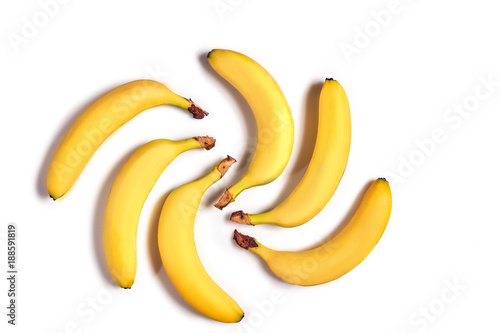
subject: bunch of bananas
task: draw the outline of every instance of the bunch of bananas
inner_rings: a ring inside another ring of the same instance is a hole
[[[229,155],[202,178],[181,186],[170,193],[163,206],[158,224],[158,241],[161,258],[169,279],[186,302],[205,316],[221,322],[239,322],[243,317],[243,310],[226,292],[215,283],[204,269],[197,252],[194,237],[195,218],[203,195],[209,187],[221,178],[236,160]],[[229,50],[215,49],[208,54],[208,61],[215,71],[236,88],[248,102],[254,114],[258,129],[258,142],[251,162],[245,174],[225,191],[215,207],[222,209],[232,202],[243,190],[272,182],[283,172],[291,156],[294,137],[294,127],[291,112],[285,97],[277,82],[261,65],[243,54]],[[372,183],[351,220],[340,233],[319,247],[299,252],[279,251],[266,247],[250,236],[234,231],[234,239],[239,246],[257,254],[267,263],[274,274],[286,282],[298,285],[317,285],[336,279],[350,271],[366,258],[381,237],[389,220],[392,204],[391,190],[387,181],[381,178]],[[160,139],[152,141],[139,148],[126,162],[115,179],[108,198],[103,221],[103,248],[110,275],[119,286],[129,289],[133,285],[137,268],[136,245],[137,227],[144,202],[163,170],[181,153],[191,149],[202,148],[209,150],[215,145],[215,139],[206,135],[179,141]],[[249,214],[239,211],[231,214],[231,221],[247,225],[270,224],[288,228],[301,225],[310,220],[323,209],[335,192],[346,167],[350,148],[351,134],[350,110],[347,97],[341,85],[333,79],[326,79],[320,95],[318,130],[313,154],[306,172],[300,182],[287,198],[271,210],[258,214]],[[54,201],[67,193],[99,146],[117,129],[141,112],[154,106],[169,104],[188,110],[197,120],[209,114],[190,100],[177,95],[162,84],[152,80],[138,80],[113,89],[94,102],[73,124],[56,150],[47,174],[47,191]]]

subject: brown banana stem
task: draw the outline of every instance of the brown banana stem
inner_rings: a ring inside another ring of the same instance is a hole
[[[247,214],[240,210],[232,213],[230,219],[232,221],[240,224],[251,225],[253,226],[248,215],[249,214]]]
[[[234,158],[228,155],[227,156],[224,160],[221,161],[217,167],[217,169],[221,175],[221,179],[223,177],[231,165],[235,163],[236,161]]]
[[[239,233],[235,228],[233,238],[239,246],[245,249],[251,248],[258,247],[258,245],[253,237]]]
[[[206,115],[207,117],[209,113],[205,111],[200,107],[194,103],[191,99],[187,99],[190,103],[188,110],[193,116],[196,119],[203,119]]]
[[[207,150],[208,150],[212,149],[215,145],[216,141],[217,140],[213,138],[208,136],[195,136],[194,139],[198,141],[200,143],[201,147]]]
[[[231,193],[230,193],[227,188],[226,190],[222,196],[219,200],[214,206],[219,209],[221,210],[229,204],[233,199],[233,197]]]

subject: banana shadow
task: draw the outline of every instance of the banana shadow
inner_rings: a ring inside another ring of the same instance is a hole
[[[315,243],[308,247],[303,249],[299,249],[295,251],[304,251],[308,250],[313,249],[324,244],[333,238],[343,230],[347,225],[354,215],[360,204],[366,192],[372,183],[374,181],[368,181],[363,187],[353,202],[347,213],[344,216],[341,221],[332,231],[329,235],[323,237]],[[290,285],[290,284],[282,280],[275,275],[270,269],[266,262],[259,256],[254,254],[255,260],[259,261],[264,271],[274,280],[286,285]],[[274,227],[279,228],[276,226],[270,225],[267,227]],[[239,247],[236,243],[235,247]],[[251,233],[248,235],[253,236]],[[299,226],[295,228],[301,228]],[[312,219],[309,223],[311,223]]]
[[[338,225],[333,229],[331,233],[315,244],[308,249],[311,249],[317,247],[325,243],[333,238],[343,230],[348,224],[356,212],[365,194],[375,179],[367,181],[358,194],[351,205],[351,206]]]
[[[243,96],[232,85],[219,75],[215,71],[208,62],[207,57],[207,53],[201,53],[198,58],[203,67],[217,82],[228,90],[231,94],[238,107],[240,113],[243,118],[246,125],[246,129],[248,134],[248,140],[243,151],[231,152],[227,153],[238,161],[231,175],[232,183],[239,179],[246,173],[254,153],[257,144],[258,132],[256,121],[249,105]],[[225,189],[219,192],[210,194],[209,199],[210,202],[217,202]]]
[[[149,255],[150,263],[153,268],[154,273],[157,275],[162,267],[162,263],[161,258],[159,251],[158,238],[158,226],[162,208],[165,201],[171,192],[169,191],[158,198],[152,210],[149,222],[148,233],[148,251]]]
[[[299,147],[295,146],[298,155],[295,164],[291,168],[291,173],[283,189],[278,194],[274,200],[263,206],[262,212],[268,211],[276,206],[288,197],[299,183],[303,177],[306,171],[313,154],[318,129],[319,109],[319,98],[324,82],[319,82],[320,81],[312,84],[306,94],[305,105],[305,111],[300,122],[304,124],[303,137]]]
[[[133,148],[118,161],[108,173],[102,185],[96,200],[93,228],[93,242],[94,253],[97,260],[98,266],[104,279],[114,286],[114,282],[109,274],[103,250],[102,240],[103,219],[108,197],[114,181],[119,172],[125,163],[130,157],[141,145],[141,143]]]
[[[169,279],[165,271],[166,270],[161,270],[157,275],[166,292],[168,296],[174,299],[176,303],[194,316],[201,318],[208,321],[213,322],[213,320],[209,319],[197,311],[193,308],[183,299]]]
[[[163,265],[159,251],[158,238],[158,226],[162,208],[165,201],[171,192],[171,190],[161,196],[154,205],[150,220],[148,232],[148,250],[151,264],[155,273],[167,294],[171,298],[189,313],[208,320],[207,318],[196,311],[187,303],[184,300],[175,288],[168,277],[165,270],[161,269]]]
[[[284,187],[276,196],[274,200],[263,205],[261,212],[265,212],[270,210],[275,207],[289,196],[293,191],[303,177],[306,171],[313,154],[318,129],[319,109],[319,98],[324,82],[319,81],[312,84],[306,94],[305,104],[303,118],[301,122],[304,124],[303,137],[299,147],[294,142],[294,149],[297,150],[297,160],[293,166],[289,165],[291,168],[291,173]],[[227,214],[226,218],[229,222],[231,212]]]
[[[66,134],[73,124],[82,113],[100,97],[113,88],[113,84],[108,87],[101,89],[101,92],[95,94],[89,101],[82,106],[73,114],[68,117],[61,128],[55,135],[47,151],[39,169],[36,184],[36,191],[41,198],[45,198],[50,199],[46,187],[46,176],[51,162],[55,152],[57,148]],[[64,199],[64,195],[62,198],[57,201]]]
[[[266,272],[269,277],[277,283],[281,284],[285,286],[289,286],[290,284],[282,280],[275,275],[271,270],[265,261],[259,256],[255,254],[246,253],[242,255],[247,255],[252,257],[256,257],[252,260],[256,260],[258,261],[260,265],[262,270]],[[251,231],[252,226],[237,225],[239,227],[234,229],[246,235],[252,236],[253,237],[252,231]],[[233,239],[230,240],[235,244],[233,245],[237,248],[236,251],[242,251],[251,252],[249,251],[244,249],[239,246]],[[247,228],[244,228],[247,227],[251,230],[247,233]],[[258,227],[267,227],[264,225],[260,226]]]
[[[164,270],[162,270],[162,263],[159,251],[157,234],[159,219],[163,205],[171,190],[159,197],[154,205],[149,222],[148,231],[148,250],[150,261],[154,271],[159,278],[167,293],[171,297],[181,306],[195,315],[205,318],[185,302],[170,281]],[[120,170],[129,158],[141,145],[138,145],[127,153],[113,168],[109,173],[101,188],[96,205],[94,221],[94,250],[101,273],[107,283],[114,286],[115,284],[108,272],[107,266],[102,247],[102,225],[107,199],[113,183]]]

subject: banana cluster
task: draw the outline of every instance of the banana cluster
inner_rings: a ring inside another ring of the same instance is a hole
[[[195,220],[202,197],[209,187],[222,178],[236,160],[229,155],[203,177],[174,189],[163,204],[158,226],[158,242],[161,259],[169,279],[186,302],[202,314],[214,320],[231,323],[240,321],[244,314],[237,302],[215,283],[206,271],[198,255],[194,238]],[[247,101],[254,114],[258,130],[257,146],[247,172],[223,193],[215,207],[222,209],[234,201],[241,192],[249,188],[267,184],[277,179],[286,167],[292,152],[294,137],[294,125],[289,105],[278,83],[261,65],[243,54],[229,50],[215,49],[208,54],[208,62],[217,73],[237,89]],[[389,220],[392,204],[391,190],[386,179],[377,179],[370,186],[351,220],[340,233],[320,246],[309,250],[296,252],[275,250],[265,246],[252,237],[235,231],[233,237],[237,244],[261,257],[276,276],[289,283],[299,285],[317,285],[336,279],[350,271],[368,256],[382,235]],[[208,136],[200,136],[178,141],[158,139],[145,144],[130,156],[117,175],[108,197],[103,222],[103,251],[110,274],[116,284],[125,289],[131,288],[135,279],[137,266],[136,241],[138,224],[142,208],[150,192],[165,168],[181,153],[196,148],[212,149],[216,140]],[[271,224],[287,228],[299,226],[310,220],[324,208],[337,189],[347,164],[351,139],[351,123],[348,99],[342,86],[334,79],[326,79],[320,95],[318,130],[313,154],[306,172],[300,182],[287,198],[270,210],[255,215],[239,211],[233,212],[230,219],[234,222],[248,225]],[[169,104],[185,109],[198,120],[209,114],[190,100],[178,95],[159,82],[148,80],[138,80],[118,87],[105,94],[84,111],[68,131],[56,151],[48,170],[46,182],[49,195],[56,201],[69,191],[96,150],[114,131],[141,112],[155,106]]]

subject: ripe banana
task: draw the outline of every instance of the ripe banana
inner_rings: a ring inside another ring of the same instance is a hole
[[[191,101],[176,94],[159,82],[148,80],[138,80],[119,86],[102,96],[83,112],[68,131],[56,151],[49,167],[46,182],[48,193],[55,200],[61,197],[71,188],[98,147],[117,129],[144,110],[157,106],[167,104],[174,105],[186,109],[196,118],[202,118],[208,114]]]
[[[228,50],[217,49],[211,51],[208,55],[208,61],[215,71],[236,88],[248,102],[254,114],[258,129],[258,140],[253,158],[245,175],[237,182],[228,188],[215,206],[220,209],[226,206],[231,202],[244,190],[254,186],[262,185],[272,182],[281,174],[288,162],[292,151],[294,136],[293,120],[289,106],[278,84],[266,70],[256,62],[243,54]]]
[[[324,84],[320,95],[318,129],[314,151],[307,170],[300,182],[291,194],[275,208],[267,212],[259,214],[246,214],[241,211],[234,212],[231,216],[231,220],[238,223],[255,225],[260,224],[273,224],[283,227],[294,227],[302,224],[310,220],[323,209],[335,192],[346,168],[350,148],[351,134],[351,124],[348,100],[344,90],[338,82],[332,79],[327,79]]]
[[[131,155],[118,174],[111,189],[105,209],[103,225],[103,247],[108,269],[114,281],[122,288],[131,288],[135,278],[137,265],[136,246],[137,229],[142,208],[151,190],[165,168],[181,153],[194,148],[204,148],[209,151],[214,145],[216,139],[207,136],[178,141],[174,141],[163,139],[154,140],[144,145]]]
[[[223,322],[239,322],[243,316],[243,312],[237,303],[213,281],[204,268],[197,253],[194,237],[194,228],[195,218],[204,192],[214,183],[220,179],[235,160],[228,156],[207,175],[195,181],[181,186],[170,193],[165,202],[161,212],[158,230],[158,241],[161,258],[168,277],[179,293],[188,304],[204,315],[212,319]]]
[[[280,278],[288,283],[305,286],[321,284],[334,280],[350,271],[364,260],[375,246],[382,235],[389,220],[392,204],[391,191],[388,182],[384,179],[376,179],[365,194],[356,212],[346,227],[332,239],[320,246],[309,250],[299,252],[281,251],[272,250],[259,243],[252,237],[241,234],[235,230],[234,238],[238,245],[257,254],[266,262],[273,273]]]

